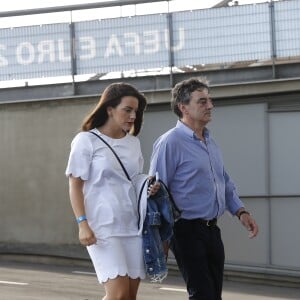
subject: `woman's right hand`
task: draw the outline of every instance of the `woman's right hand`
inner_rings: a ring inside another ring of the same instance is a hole
[[[87,222],[88,221],[84,221],[79,224],[79,239],[80,243],[84,246],[89,246],[95,244],[96,244],[97,241],[93,231],[92,231]]]

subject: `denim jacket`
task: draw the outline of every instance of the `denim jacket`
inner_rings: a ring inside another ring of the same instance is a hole
[[[151,282],[161,282],[166,277],[168,272],[167,265],[162,243],[164,241],[170,241],[173,234],[173,228],[174,222],[172,210],[169,193],[163,184],[161,183],[160,188],[156,194],[149,197],[147,196],[148,180],[144,179],[142,183],[139,187],[139,197],[140,219],[139,226],[143,241],[143,249],[144,261],[147,275],[150,279]]]

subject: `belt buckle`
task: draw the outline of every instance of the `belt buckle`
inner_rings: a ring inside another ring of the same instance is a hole
[[[206,221],[206,225],[207,227],[211,227],[211,226],[215,225],[215,220],[214,219],[212,220],[208,220]]]

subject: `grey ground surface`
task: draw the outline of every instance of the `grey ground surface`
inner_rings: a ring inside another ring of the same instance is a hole
[[[0,300],[84,300],[100,300],[104,295],[104,291],[102,286],[98,284],[94,271],[91,267],[59,266],[44,264],[0,261]],[[273,300],[278,299],[293,300],[300,299],[300,288],[291,288],[229,281],[225,281],[224,285],[223,300]],[[144,280],[141,284],[138,296],[138,300],[172,300],[187,299],[187,294],[181,277],[176,272],[172,272],[162,284],[154,284]]]

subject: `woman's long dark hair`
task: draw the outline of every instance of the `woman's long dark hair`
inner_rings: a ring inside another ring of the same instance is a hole
[[[143,118],[143,114],[146,107],[146,99],[144,95],[131,85],[126,83],[121,82],[119,83],[113,83],[106,87],[106,88],[102,94],[98,103],[94,109],[86,116],[82,124],[81,129],[83,131],[87,131],[100,126],[104,125],[108,119],[107,108],[112,107],[114,108],[120,104],[122,98],[126,96],[132,96],[138,98],[138,109],[136,113],[136,118],[134,122],[134,125],[130,132],[134,136],[138,135],[142,126]]]

